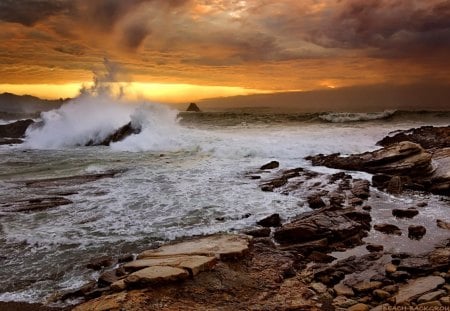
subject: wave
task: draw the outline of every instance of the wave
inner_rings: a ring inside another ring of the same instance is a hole
[[[174,148],[175,141],[182,141],[178,137],[179,129],[177,111],[163,105],[145,102],[131,102],[121,99],[114,98],[106,94],[98,95],[85,94],[65,104],[59,108],[41,114],[42,121],[29,128],[26,133],[24,147],[35,149],[59,149],[100,143],[130,121],[133,127],[141,129],[140,133],[131,135],[122,141],[110,145],[112,149],[136,151],[149,150],[161,151]]]
[[[375,120],[386,119],[391,117],[398,111],[394,110],[386,110],[382,112],[353,113],[345,112],[335,112],[322,114],[317,116],[322,120],[334,123],[356,122],[361,121],[370,121]]]

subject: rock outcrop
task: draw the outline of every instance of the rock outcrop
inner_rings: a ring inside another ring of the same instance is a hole
[[[198,107],[196,103],[190,103],[187,109],[185,110],[188,112],[201,112],[200,108]]]
[[[27,119],[25,120],[20,120],[12,123],[0,125],[0,144],[17,144],[22,142],[21,138],[24,138],[27,128],[31,125],[35,123],[32,119]]]
[[[384,146],[384,147],[400,142],[404,141],[408,141],[416,143],[427,149],[445,148],[450,147],[450,126],[443,127],[423,126],[423,127],[411,129],[404,131],[398,131],[392,136],[388,136],[377,142],[377,145]]]

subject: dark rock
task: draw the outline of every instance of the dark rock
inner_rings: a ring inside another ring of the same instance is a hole
[[[365,206],[364,206],[361,208],[365,211],[371,211],[372,209],[372,207],[367,205]]]
[[[74,290],[70,290],[66,291],[59,296],[55,301],[59,300],[64,301],[68,299],[78,298],[79,297],[83,297],[89,292],[95,289],[96,285],[97,285],[95,281],[93,281],[84,285],[80,288]]]
[[[367,246],[366,244],[366,249],[370,252],[379,252],[383,251],[384,248],[383,245],[368,244]]]
[[[113,265],[115,262],[115,260],[110,256],[104,256],[97,258],[93,259],[88,263],[86,267],[89,269],[97,270],[101,270],[103,268],[109,267]]]
[[[119,279],[117,275],[115,270],[110,270],[101,274],[97,282],[99,287],[103,288],[104,287],[110,286],[111,284],[115,282]]]
[[[429,273],[433,271],[433,268],[428,258],[424,257],[408,257],[410,258],[405,258],[401,260],[397,268],[398,271],[405,271],[409,273],[416,274],[425,274]]]
[[[120,256],[119,255],[118,262],[119,263],[124,263],[129,262],[134,260],[134,255],[132,254],[124,254]]]
[[[255,237],[269,237],[271,232],[270,228],[257,228],[255,229],[244,231],[245,234]]]
[[[330,195],[329,199],[330,201],[330,206],[337,208],[341,208],[343,206],[345,199],[344,195],[340,194],[336,192],[332,192]]]
[[[397,282],[403,282],[411,278],[411,274],[405,271],[397,271],[393,273],[389,275],[390,276],[388,277]]]
[[[35,123],[34,121],[30,119],[25,119],[27,120],[20,120],[12,123],[0,125],[0,138],[15,138],[15,139],[24,137],[27,129],[31,124]]]
[[[34,188],[48,188],[52,187],[57,188],[67,186],[75,186],[80,184],[94,181],[105,178],[110,178],[114,177],[118,174],[124,172],[124,170],[113,170],[94,174],[78,175],[72,176],[43,179],[29,180],[23,181],[27,187]]]
[[[345,172],[340,172],[338,173],[332,174],[329,179],[331,184],[332,183],[333,183],[337,181],[338,180],[340,180],[346,178],[348,176],[350,176],[351,179],[351,176],[346,174]]]
[[[277,229],[274,234],[274,238],[280,243],[285,244],[293,244],[309,242],[326,238],[331,243],[344,240],[358,234],[362,235],[366,233],[366,228],[371,225],[367,223],[367,216],[361,214],[361,220],[360,222],[353,220],[345,214],[350,212],[347,210],[335,210],[337,211],[322,209],[310,213],[306,213],[297,220],[285,225],[281,228]],[[355,218],[358,212],[356,212],[355,210],[354,214],[348,214]]]
[[[109,146],[111,143],[121,141],[130,136],[134,134],[137,134],[141,132],[141,128],[134,125],[130,122],[118,129],[113,133],[107,137],[101,142],[98,143],[91,141],[86,144],[86,146],[91,146],[100,145]]]
[[[311,262],[325,263],[329,263],[335,260],[336,258],[332,256],[321,252],[315,251],[314,251],[308,256],[308,260],[313,261]]]
[[[278,168],[279,166],[279,162],[277,161],[272,161],[260,167],[261,170],[265,170]]]
[[[354,180],[353,182],[353,186],[351,190],[352,194],[356,197],[362,199],[367,199],[370,195],[370,185],[369,181],[365,180],[362,180],[358,179],[360,180]]]
[[[190,103],[187,109],[185,110],[188,112],[201,112],[200,108],[198,107],[196,103]]]
[[[0,145],[10,145],[19,144],[23,143],[23,140],[18,138],[1,138],[0,136]]]
[[[399,218],[411,218],[415,217],[419,213],[417,209],[413,208],[410,208],[406,209],[396,209],[392,210],[392,215]]]
[[[364,202],[364,200],[360,198],[356,197],[352,197],[354,198],[349,199],[348,203],[350,204],[348,205],[355,206],[359,206],[363,204]]]
[[[372,176],[372,184],[373,186],[379,188],[377,189],[382,189],[386,188],[387,184],[391,179],[392,177],[391,175],[381,174],[376,174]]]
[[[377,142],[378,145],[382,146],[386,146],[394,144],[403,141],[410,141],[418,144],[422,146],[423,148],[428,149],[443,148],[450,147],[450,126],[442,127],[425,126],[418,128],[398,132],[393,136],[388,136]]]
[[[402,233],[399,227],[396,226],[391,224],[376,224],[378,225],[374,225],[374,229],[383,233],[388,234],[401,235]]]
[[[309,196],[308,196],[307,200],[308,204],[311,209],[319,209],[326,206],[325,202],[322,199],[320,195],[321,194],[313,194]]]
[[[420,202],[419,204],[418,202],[416,206],[419,207],[425,207],[429,204],[425,202]]]
[[[104,288],[99,288],[93,289],[93,290],[88,292],[84,294],[85,299],[89,300],[97,298],[101,296],[102,296],[102,294],[109,291],[111,289],[108,287],[102,287]]]
[[[319,239],[321,240],[317,240],[309,242],[303,243],[280,246],[280,250],[287,251],[295,251],[301,254],[306,255],[312,252],[312,251],[316,251],[323,252],[329,249],[328,244],[328,240],[326,239]]]
[[[408,237],[411,239],[415,239],[420,240],[426,233],[426,229],[424,226],[418,225],[412,225],[408,227]]]
[[[268,181],[261,186],[261,189],[262,191],[271,192],[276,188],[278,188],[283,186],[289,181],[283,176],[279,177],[277,177]]]
[[[279,215],[280,214],[275,213],[257,222],[258,225],[265,227],[280,227],[281,225],[281,219]]]
[[[386,191],[389,193],[394,194],[399,194],[403,192],[403,185],[402,178],[399,176],[393,176],[387,183],[386,187]]]
[[[248,177],[253,180],[261,179],[261,176],[257,175],[252,175]]]
[[[450,230],[450,222],[447,222],[439,219],[435,221],[437,222],[436,223],[439,228],[444,229]]]

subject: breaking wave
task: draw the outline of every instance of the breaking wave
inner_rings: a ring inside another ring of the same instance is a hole
[[[334,123],[356,122],[361,121],[369,121],[373,120],[386,119],[392,117],[396,112],[396,110],[386,110],[381,112],[358,113],[340,112],[326,113],[318,116],[320,119],[326,121]]]

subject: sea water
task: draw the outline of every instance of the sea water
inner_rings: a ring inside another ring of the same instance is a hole
[[[56,195],[61,192],[74,193],[67,196],[74,203],[37,212],[23,213],[0,212],[0,301],[45,302],[53,293],[76,288],[96,278],[98,274],[87,269],[86,265],[90,259],[106,255],[131,254],[180,237],[221,232],[235,232],[254,225],[256,221],[273,213],[279,213],[285,221],[308,210],[304,197],[260,191],[259,182],[247,177],[255,172],[264,178],[269,174],[258,172],[260,166],[272,160],[279,160],[281,168],[303,167],[323,172],[334,172],[334,170],[311,166],[303,157],[320,153],[359,153],[379,148],[374,144],[391,131],[429,125],[450,125],[450,113],[422,112],[409,113],[390,111],[357,114],[339,113],[305,114],[287,114],[259,111],[192,113],[180,113],[165,106],[142,102],[130,103],[106,97],[96,98],[82,96],[57,110],[42,113],[40,125],[28,129],[25,144],[0,147],[0,203]],[[22,181],[105,172],[110,170],[122,170],[115,177],[59,188],[26,188]],[[112,132],[128,122],[140,127],[142,131],[110,146],[82,147],[89,141],[100,142]]]

